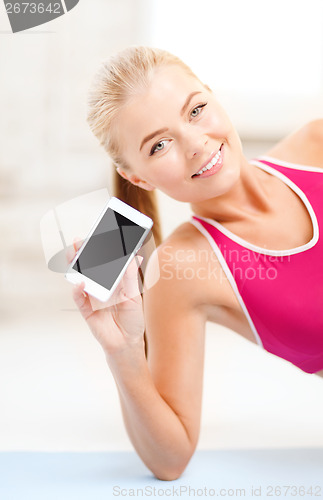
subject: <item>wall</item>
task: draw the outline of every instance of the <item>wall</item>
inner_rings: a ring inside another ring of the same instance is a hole
[[[203,2],[195,2],[196,13],[188,1],[180,14],[173,11],[181,2],[170,4],[140,0],[84,0],[65,16],[39,28],[14,35],[10,34],[3,3],[0,3],[0,220],[1,242],[0,281],[0,399],[2,403],[0,418],[0,449],[114,449],[131,447],[124,430],[115,386],[101,351],[76,311],[71,298],[71,289],[61,275],[48,272],[40,240],[40,220],[48,210],[74,197],[110,185],[109,160],[90,132],[86,122],[86,94],[92,76],[101,60],[129,44],[153,43],[164,26],[165,44],[181,55],[186,45],[192,52],[191,63],[199,62],[201,71],[209,70],[207,47],[203,42],[205,15]],[[205,378],[205,388],[201,447],[212,447],[313,445],[318,440],[322,412],[321,382],[266,354],[223,328],[208,324]],[[316,112],[295,106],[291,121],[281,120],[280,109],[273,107],[276,128],[266,129],[264,117],[275,100],[263,103],[264,95],[245,97],[222,85],[221,94],[233,113],[241,134],[250,139],[243,144],[248,157],[265,151],[280,134]],[[164,237],[190,215],[189,207],[159,194]],[[171,40],[174,15],[179,20],[180,34]],[[218,70],[215,56],[211,76],[215,85]],[[155,23],[156,12],[160,13],[163,23]],[[189,25],[186,13],[197,20]],[[309,424],[299,432],[303,420]],[[259,65],[266,67],[259,54]],[[224,4],[211,1],[212,7]],[[192,27],[200,33],[198,40]]]

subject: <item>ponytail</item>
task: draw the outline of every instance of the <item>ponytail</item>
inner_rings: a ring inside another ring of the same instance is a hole
[[[133,184],[120,175],[114,167],[113,190],[113,195],[148,216],[153,220],[152,233],[154,238],[153,247],[157,247],[161,244],[162,240],[161,228],[157,201],[155,191],[148,191]],[[146,266],[152,249],[147,243],[143,248],[141,252],[145,258]],[[148,344],[146,331],[144,331],[144,336],[145,356],[148,357]],[[144,284],[144,272],[139,268],[140,279]],[[142,291],[141,296],[144,295]]]
[[[158,205],[155,191],[148,191],[133,184],[129,181],[125,179],[114,168],[113,188],[114,196],[115,196],[152,219],[154,224],[153,223],[152,231],[156,247],[160,245],[162,241],[162,237],[161,228]]]

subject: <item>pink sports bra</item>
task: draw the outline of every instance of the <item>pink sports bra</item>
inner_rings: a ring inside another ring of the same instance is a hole
[[[323,169],[284,162],[270,157],[262,156],[257,159],[252,159],[250,163],[279,178],[286,184],[300,197],[309,213],[313,227],[313,237],[308,243],[292,249],[284,250],[271,250],[255,246],[237,236],[214,220],[193,215],[191,221],[208,240],[218,259],[233,289],[259,345],[271,353],[292,363],[307,373],[314,373],[323,369],[323,242],[319,229],[323,229]]]

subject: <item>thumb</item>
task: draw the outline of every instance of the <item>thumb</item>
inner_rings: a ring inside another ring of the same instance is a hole
[[[138,268],[140,267],[144,259],[143,256],[137,255],[135,257],[136,261],[139,261]]]
[[[143,260],[143,256],[134,256],[131,261],[126,270],[124,276],[123,274],[122,280],[120,285],[124,295],[128,298],[133,298],[140,295],[138,280],[138,270]],[[138,262],[135,261],[140,261]]]

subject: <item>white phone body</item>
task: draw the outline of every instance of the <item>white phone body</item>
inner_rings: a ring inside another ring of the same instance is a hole
[[[85,283],[85,291],[104,303],[111,297],[132,259],[140,248],[153,225],[152,219],[115,197],[111,197],[98,218],[84,242],[66,271],[65,278],[73,284]]]

